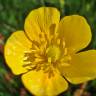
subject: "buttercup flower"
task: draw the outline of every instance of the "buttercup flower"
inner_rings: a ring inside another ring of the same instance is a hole
[[[84,48],[90,43],[91,39],[91,31],[90,27],[84,17],[77,15],[66,16],[60,20],[60,15],[59,11],[55,8],[51,7],[41,7],[30,12],[25,21],[24,27],[24,31],[17,31],[12,34],[9,38],[5,46],[4,53],[6,61],[13,73],[17,75],[22,74],[21,78],[24,85],[31,93],[37,96],[52,96],[57,95],[66,90],[67,90],[68,86],[67,80],[68,81],[73,84],[79,84],[87,81],[96,78],[96,50],[90,50],[82,52],[79,51],[83,49]]]

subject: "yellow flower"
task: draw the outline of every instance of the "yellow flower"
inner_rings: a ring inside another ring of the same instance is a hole
[[[91,39],[91,31],[90,27],[84,17],[77,15],[65,16],[60,22],[60,15],[59,11],[55,8],[51,7],[42,7],[32,11],[25,20],[24,31],[18,31],[13,33],[9,38],[5,46],[4,53],[6,61],[13,73],[17,75],[22,74],[21,78],[24,85],[32,94],[39,96],[52,96],[57,95],[62,92],[66,90],[67,90],[68,86],[67,79],[70,83],[74,84],[78,84],[96,78],[96,50],[90,50],[83,52],[79,52],[80,50],[84,48],[90,43]]]

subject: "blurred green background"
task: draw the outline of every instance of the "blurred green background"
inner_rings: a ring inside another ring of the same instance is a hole
[[[0,0],[0,96],[32,96],[24,87],[22,84],[21,79],[20,81],[20,76],[14,76],[6,65],[4,60],[3,53],[3,47],[7,39],[12,33],[13,32],[17,30],[23,30],[23,27],[25,18],[31,10],[42,6],[52,6],[58,8],[58,11],[59,9],[61,13],[61,17],[68,15],[77,14],[84,16],[87,20],[91,27],[92,33],[93,34],[92,41],[89,46],[85,49],[84,50],[92,49],[96,49],[96,0]],[[70,84],[69,90],[65,92],[60,94],[59,96],[90,96],[96,96],[96,80],[92,80],[94,81],[87,82],[87,84],[83,89],[84,92],[80,95],[79,94],[78,90],[82,90],[82,85],[74,85]]]

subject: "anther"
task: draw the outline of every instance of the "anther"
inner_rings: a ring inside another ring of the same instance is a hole
[[[65,48],[64,53],[64,55],[67,55],[68,52],[66,51],[68,51],[67,48]]]
[[[60,39],[57,39],[57,43],[59,46],[60,42]]]
[[[65,66],[66,67],[70,66],[70,64],[68,63],[63,62],[65,63],[61,63],[61,66]]]

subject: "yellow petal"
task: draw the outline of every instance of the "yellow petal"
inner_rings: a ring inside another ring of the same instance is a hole
[[[48,77],[47,73],[45,73],[42,71],[31,71],[27,73],[22,76],[22,80],[25,86],[30,92],[36,96],[55,96],[66,90],[68,87],[68,85],[64,78],[59,75],[61,74],[56,73],[55,72],[54,77],[48,78]]]
[[[24,67],[21,66],[24,64],[24,54],[27,50],[28,52],[31,47],[31,42],[28,40],[23,31],[16,31],[18,32],[14,32],[9,38],[5,45],[4,51],[4,55],[6,60],[6,62],[10,68],[13,72],[13,73],[17,75],[23,73],[27,71]]]
[[[75,52],[79,51],[84,48],[90,43],[91,37],[91,31],[90,27],[87,22],[85,18],[81,16],[77,15],[73,15],[71,16],[67,16],[62,19],[60,23],[58,32],[60,33],[60,36],[63,36],[65,40],[66,46],[67,48],[68,46],[68,48],[71,52]]]
[[[55,8],[51,7],[42,7],[31,11],[27,17],[25,21],[25,25],[24,28],[25,26],[25,31],[30,39],[33,40],[37,40],[38,42],[39,38],[39,37],[42,32],[46,32],[51,30],[51,31],[55,30],[55,32],[59,23],[60,17],[59,11]]]
[[[75,84],[86,82],[86,81],[91,80],[95,78],[96,78],[96,50],[88,50],[90,51],[81,52],[76,54],[72,56],[72,60],[70,64],[72,64],[70,66],[66,67],[61,67],[60,69],[63,74],[65,77],[66,78],[72,83]]]

